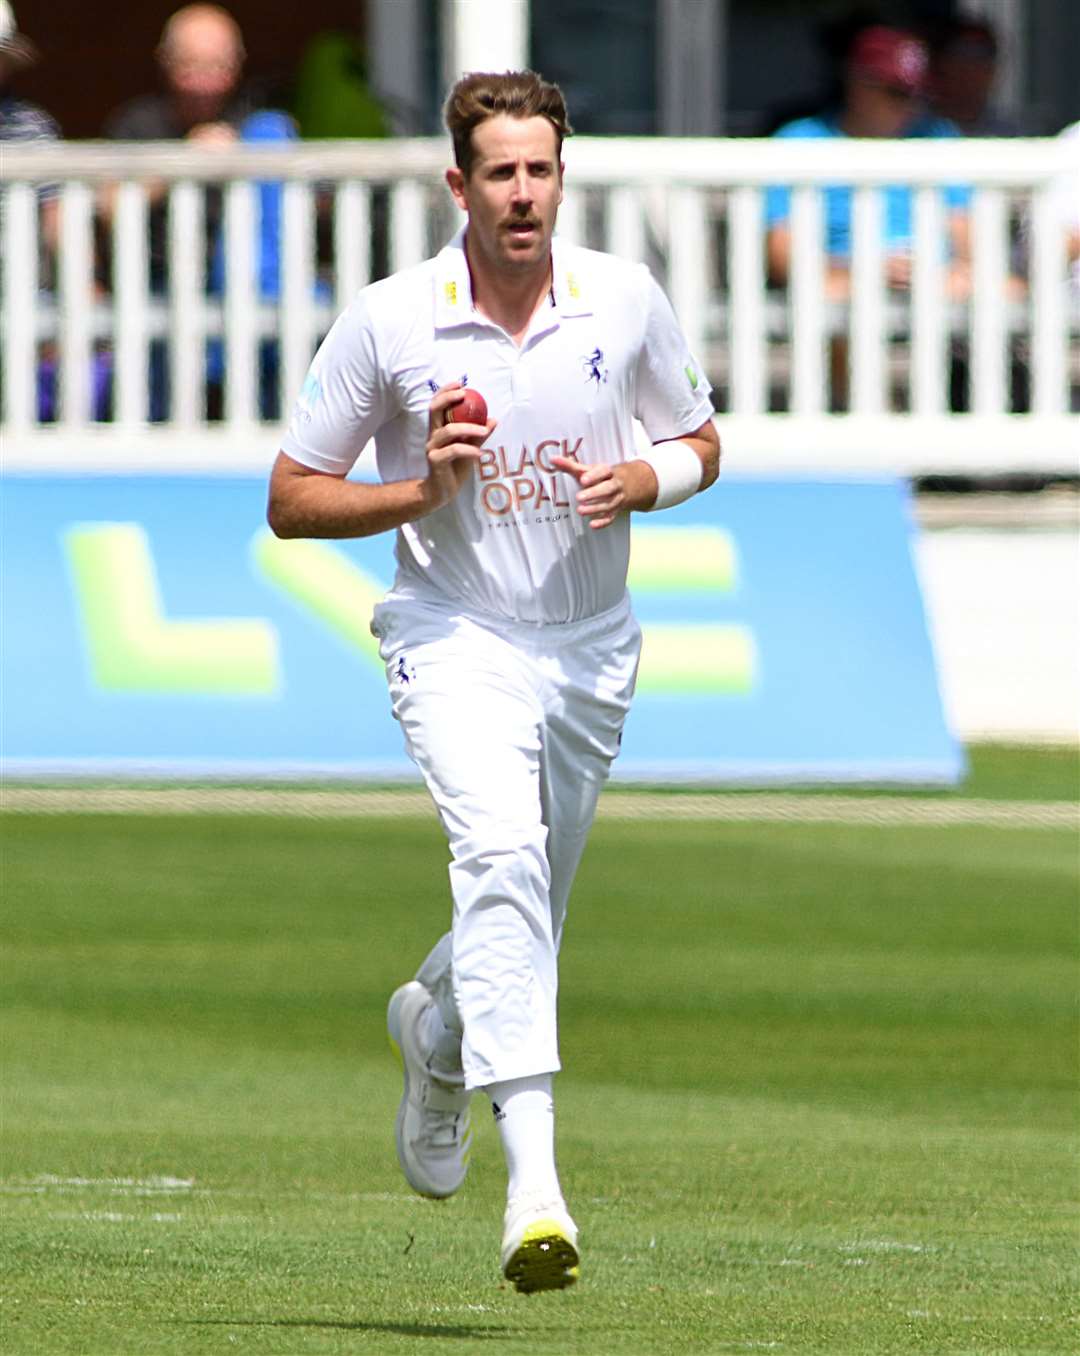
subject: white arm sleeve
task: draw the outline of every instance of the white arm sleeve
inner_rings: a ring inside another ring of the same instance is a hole
[[[375,430],[393,416],[379,364],[371,318],[363,298],[359,297],[339,316],[316,353],[293,410],[281,450],[296,461],[312,469],[338,475],[346,475]]]
[[[692,433],[712,417],[711,387],[698,361],[689,349],[668,299],[651,275],[646,275],[646,319],[635,375],[635,414],[654,443]]]

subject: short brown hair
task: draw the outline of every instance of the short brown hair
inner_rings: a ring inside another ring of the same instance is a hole
[[[489,118],[502,114],[517,118],[545,117],[553,127],[556,137],[556,156],[560,157],[563,138],[572,133],[563,94],[557,85],[547,81],[531,70],[501,73],[470,73],[457,82],[448,96],[444,111],[445,124],[452,138],[456,165],[468,177],[471,169],[474,152],[471,139],[474,128]]]

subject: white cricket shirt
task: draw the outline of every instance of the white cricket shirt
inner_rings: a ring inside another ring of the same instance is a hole
[[[617,463],[635,457],[632,418],[640,419],[653,443],[691,433],[713,416],[708,383],[685,342],[670,305],[646,268],[554,239],[552,300],[538,311],[521,346],[473,307],[463,231],[433,259],[366,287],[339,317],[316,354],[281,446],[287,455],[312,470],[346,475],[369,438],[375,438],[377,472],[384,483],[427,476],[428,405],[437,388],[456,379],[481,392],[497,425],[483,449],[483,458],[456,498],[437,511],[397,530],[397,577],[391,595],[455,602],[467,610],[499,618],[542,624],[581,620],[614,607],[624,596],[629,554],[629,514],[602,530],[592,530],[575,509],[576,480],[554,469],[549,457],[563,453],[586,463]]]

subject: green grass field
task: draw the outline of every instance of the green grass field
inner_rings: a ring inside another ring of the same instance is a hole
[[[0,1351],[15,1353],[621,1353],[1063,1353],[1077,1350],[1077,837],[1063,830],[682,823],[598,824],[579,878],[563,959],[563,1074],[556,1080],[561,1174],[583,1241],[582,1283],[567,1293],[524,1298],[501,1286],[497,1263],[503,1177],[497,1138],[481,1097],[471,1178],[458,1198],[438,1204],[411,1196],[395,1164],[392,1124],[401,1085],[384,1036],[384,1002],[445,924],[445,849],[434,821],[5,816],[3,1297]],[[1064,763],[1034,753],[979,773],[1004,795],[1061,796]]]

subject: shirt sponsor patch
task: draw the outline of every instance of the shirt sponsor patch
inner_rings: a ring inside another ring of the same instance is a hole
[[[684,369],[687,378],[692,390],[698,389],[699,379],[698,374],[692,364],[687,364]]]
[[[517,515],[534,515],[523,520],[538,523],[561,521],[569,515],[554,511],[571,507],[566,474],[549,459],[556,455],[577,459],[584,440],[579,436],[572,444],[568,438],[543,440],[533,447],[522,445],[519,450],[502,446],[483,448],[476,468],[479,481],[479,501],[492,523]]]
[[[310,372],[304,382],[296,403],[296,415],[305,422],[310,423],[313,410],[322,397],[322,385],[314,374]]]

